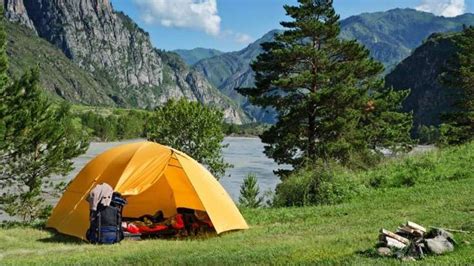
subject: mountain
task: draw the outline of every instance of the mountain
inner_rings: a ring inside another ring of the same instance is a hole
[[[366,46],[370,50],[373,57],[383,63],[389,71],[405,58],[429,36],[434,33],[460,31],[464,25],[474,25],[474,14],[465,14],[457,17],[451,18],[436,16],[431,13],[422,12],[411,9],[394,9],[386,12],[366,13],[357,16],[353,16],[341,21],[341,37],[347,39],[355,39]]]
[[[109,95],[113,90],[106,81],[98,79],[89,72],[82,69],[65,56],[62,52],[45,40],[37,37],[31,30],[17,24],[6,22],[6,29],[8,38],[7,53],[9,57],[9,70],[13,75],[18,77],[26,70],[38,64],[42,73],[40,77],[43,86],[47,89],[50,94],[58,98],[62,98],[74,103],[111,106],[115,106],[116,104]]]
[[[269,32],[259,39],[240,51],[227,53],[207,59],[202,60],[195,64],[193,68],[204,75],[207,79],[223,93],[241,104],[246,112],[258,121],[269,122],[274,122],[274,113],[263,111],[261,109],[249,104],[244,97],[239,94],[235,89],[239,87],[254,86],[254,74],[249,64],[262,52],[261,45],[262,43],[271,41],[278,30],[274,30]]]
[[[126,107],[147,108],[152,108],[172,99],[184,97],[188,99],[223,108],[227,121],[241,123],[248,119],[238,106],[209,83],[204,76],[188,67],[177,54],[161,51],[153,47],[148,34],[136,25],[129,17],[122,13],[114,11],[109,0],[63,0],[59,1],[41,0],[4,0],[5,16],[9,21],[20,24],[30,29],[33,34],[47,41],[61,51],[67,58],[102,84],[99,88],[94,89],[100,95],[107,95],[108,99],[99,100],[95,102],[85,99],[86,103],[94,104],[98,101],[102,104],[112,104]],[[67,87],[58,88],[64,91],[61,96],[69,100],[73,92],[66,91]],[[84,83],[76,86],[77,89],[87,87]],[[59,91],[49,87],[49,91]],[[23,56],[18,54],[18,58]]]
[[[182,59],[189,65],[193,65],[199,61],[205,59],[210,58],[223,54],[223,52],[215,49],[199,48],[193,48],[195,49],[187,50],[183,49],[179,49],[172,51],[174,52],[181,56]]]
[[[432,14],[411,9],[395,9],[386,12],[368,13],[350,17],[341,21],[341,38],[357,40],[368,48],[374,58],[382,62],[387,68],[387,74],[397,64],[412,53],[413,49],[421,45],[425,39],[435,32],[442,32],[459,31],[463,25],[474,25],[474,14],[467,14],[452,18],[439,17]],[[277,31],[271,31],[262,38],[240,51],[227,53],[211,58],[202,60],[194,65],[194,69],[206,76],[209,81],[226,95],[239,102],[246,112],[250,114],[259,121],[268,122],[274,122],[272,112],[263,112],[258,108],[252,106],[234,90],[238,87],[244,87],[253,85],[253,73],[249,64],[261,52],[260,43],[272,40],[273,36]]]
[[[386,78],[386,82],[387,86],[392,86],[396,89],[403,89],[410,88],[411,92],[403,105],[404,110],[408,112],[413,112],[414,116],[414,130],[418,129],[421,125],[440,125],[440,115],[444,112],[451,110],[456,98],[452,90],[448,89],[440,83],[440,76],[446,70],[447,62],[456,54],[456,49],[453,40],[457,34],[433,34],[425,43],[414,51],[412,55],[407,58],[396,67]]]

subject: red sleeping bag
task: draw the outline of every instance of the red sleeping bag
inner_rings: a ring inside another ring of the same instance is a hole
[[[133,224],[128,224],[126,230],[131,233],[135,234],[142,233],[153,233],[165,230],[172,228],[178,230],[180,230],[184,228],[184,223],[183,218],[181,214],[177,214],[174,219],[176,221],[170,226],[162,225],[144,226],[137,226]]]
[[[152,233],[162,231],[168,229],[168,226],[164,225],[155,225],[157,226],[150,227],[146,226],[142,226],[138,227],[139,233]]]

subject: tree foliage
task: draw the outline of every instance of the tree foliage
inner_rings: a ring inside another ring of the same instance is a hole
[[[410,140],[411,115],[399,112],[403,99],[408,95],[408,91],[395,91],[384,86],[384,81],[380,78],[384,67],[369,56],[369,51],[355,41],[348,41],[338,38],[340,32],[339,17],[335,12],[331,0],[299,0],[299,6],[285,6],[286,13],[294,20],[280,23],[287,30],[276,36],[274,41],[261,45],[264,51],[251,66],[256,74],[256,88],[241,88],[237,90],[249,98],[252,103],[264,107],[274,108],[278,114],[278,122],[260,136],[266,145],[265,153],[279,164],[290,164],[296,169],[303,166],[307,161],[324,160],[335,160],[345,165],[357,164],[362,166],[373,162],[381,154],[376,152],[381,148],[404,149]]]
[[[263,201],[263,196],[260,196],[260,189],[257,182],[257,178],[255,174],[248,174],[240,188],[240,192],[239,201],[240,206],[250,208],[257,208],[261,206]]]
[[[207,107],[197,102],[190,102],[184,99],[176,101],[172,100],[168,102],[162,107],[158,107],[148,123],[147,130],[149,140],[163,144],[184,152],[208,167],[211,172],[218,178],[222,177],[225,173],[225,169],[232,166],[224,161],[222,153],[224,135],[223,131],[224,119],[223,112],[213,107]]]
[[[49,193],[55,192],[52,186],[62,185],[52,181],[51,175],[65,175],[72,170],[72,163],[71,159],[85,152],[88,146],[87,135],[81,130],[80,123],[72,118],[68,104],[54,105],[43,95],[39,86],[39,73],[36,69],[28,71],[19,79],[8,81],[6,73],[8,69],[5,51],[5,39],[4,31],[0,29],[0,75],[1,79],[0,90],[0,189],[4,192],[0,197],[0,209],[12,216],[19,216],[24,220],[30,221],[43,216],[50,207],[45,197]]]
[[[454,39],[456,45],[459,50],[454,59],[449,62],[447,72],[443,74],[442,79],[443,83],[452,89],[458,100],[455,105],[455,111],[443,115],[442,119],[444,123],[440,126],[441,142],[448,144],[460,144],[468,142],[474,139],[474,27],[471,26],[464,29],[462,33]]]

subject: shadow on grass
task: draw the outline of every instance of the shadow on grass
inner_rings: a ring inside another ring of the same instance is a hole
[[[144,236],[143,238],[135,240],[133,239],[129,239],[134,241],[149,240],[165,240],[182,241],[186,240],[197,241],[202,241],[208,239],[219,236],[215,232],[213,233],[208,232],[203,234],[184,236],[176,236],[178,235],[166,236],[157,237],[149,236]],[[39,239],[37,241],[45,243],[52,243],[73,244],[89,244],[88,242],[75,237],[70,236],[59,233],[53,229],[46,229],[42,228],[42,230],[50,232],[52,235],[51,237]],[[127,241],[127,238],[123,239]]]
[[[47,231],[51,233],[52,235],[51,237],[39,239],[37,240],[38,242],[49,243],[53,243],[72,244],[86,244],[88,243],[78,238],[58,233],[58,232],[52,229],[44,229],[42,230]]]

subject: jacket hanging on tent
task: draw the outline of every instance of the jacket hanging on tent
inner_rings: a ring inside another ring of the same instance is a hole
[[[110,185],[106,183],[102,183],[94,187],[89,194],[88,200],[90,208],[90,210],[94,211],[97,210],[97,206],[100,204],[103,206],[109,206],[112,200],[113,193],[113,189]]]

